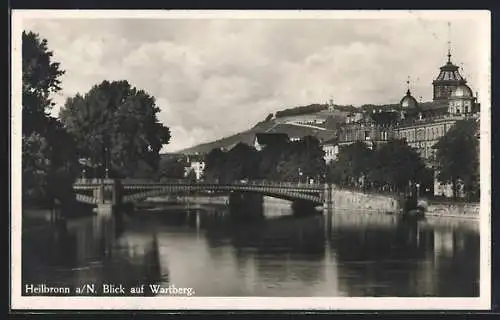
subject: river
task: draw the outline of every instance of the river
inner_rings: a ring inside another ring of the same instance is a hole
[[[264,219],[242,222],[232,220],[230,209],[222,205],[186,206],[165,207],[152,212],[116,213],[50,221],[45,213],[25,214],[23,218],[22,263],[22,283],[58,287],[85,288],[85,284],[93,285],[96,291],[86,288],[79,294],[104,295],[103,284],[122,285],[126,290],[117,295],[156,295],[149,285],[159,285],[163,288],[176,288],[162,294],[171,295],[221,296],[318,297],[406,297],[425,296],[448,297],[478,297],[479,291],[479,229],[477,220],[458,223],[443,220],[403,221],[392,215],[386,215],[340,212],[335,213],[330,227],[325,226],[325,220],[321,212],[295,216],[290,206],[279,204],[264,207]],[[140,288],[143,284],[145,289],[131,293],[130,288]]]

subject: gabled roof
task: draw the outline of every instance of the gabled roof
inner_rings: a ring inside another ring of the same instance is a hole
[[[338,139],[337,137],[333,137],[327,140],[322,142],[321,145],[334,145],[338,143]]]
[[[205,155],[203,154],[188,154],[190,155],[186,155],[188,163],[189,162],[203,162],[205,157]]]
[[[448,105],[448,101],[431,101],[429,102],[424,102],[419,104],[419,105],[422,110],[422,111],[431,110],[448,109],[449,103]]]

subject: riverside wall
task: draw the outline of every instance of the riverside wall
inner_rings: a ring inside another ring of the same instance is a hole
[[[340,189],[333,187],[333,206],[334,212],[353,212],[376,213],[400,213],[405,199],[390,194],[366,193],[361,191],[353,190]],[[478,219],[479,217],[480,207],[479,203],[468,203],[455,201],[439,202],[422,199],[417,202],[424,209],[426,217],[433,218]]]
[[[358,190],[342,189],[334,186],[332,190],[333,206],[334,213],[350,212],[373,213],[390,213],[395,214],[399,213],[402,206],[403,200],[394,195],[389,194],[367,193]],[[450,218],[477,219],[479,216],[480,203],[444,202],[429,201],[425,199],[421,199],[418,204],[425,209],[425,216],[431,218]],[[156,197],[148,199],[150,201],[167,201],[186,202],[204,204],[229,204],[229,197],[226,195],[215,195],[211,196],[187,196],[165,197]],[[279,207],[284,207],[288,208],[289,201],[265,196],[263,200],[264,207]]]
[[[334,187],[332,191],[333,193],[333,208],[335,212],[340,212],[345,211],[354,212],[358,211],[368,213],[398,213],[400,210],[400,200],[396,197],[397,196],[371,193],[365,193],[361,191],[338,189]]]
[[[424,208],[426,209],[424,214],[428,217],[448,217],[470,219],[475,219],[479,218],[480,207],[479,203],[462,203],[458,202],[440,203],[425,203]]]

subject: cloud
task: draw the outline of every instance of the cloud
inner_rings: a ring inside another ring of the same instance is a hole
[[[63,78],[63,90],[55,99],[60,105],[69,97],[79,92],[84,93],[103,80],[125,80],[155,96],[161,111],[158,118],[172,129],[172,140],[165,150],[174,151],[250,128],[269,113],[286,107],[325,102],[331,95],[338,104],[397,103],[405,92],[407,75],[411,76],[413,94],[429,101],[432,96],[432,82],[446,58],[447,26],[445,21],[416,19],[410,20],[303,20],[271,19],[267,20],[213,19],[108,19],[88,20],[56,19],[25,20],[25,28],[38,33],[47,40],[50,48],[66,73]],[[453,22],[453,58],[455,63],[463,62],[464,70],[473,88],[479,77],[478,28],[474,20],[458,20]]]

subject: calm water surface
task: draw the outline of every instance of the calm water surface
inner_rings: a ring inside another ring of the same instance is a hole
[[[100,291],[103,283],[122,285],[127,288],[141,285],[160,284],[164,287],[193,288],[196,296],[457,296],[479,296],[479,228],[476,221],[460,223],[456,221],[399,221],[395,216],[345,212],[335,214],[330,229],[325,224],[325,220],[321,214],[299,217],[291,216],[292,208],[280,206],[267,206],[264,211],[266,218],[258,221],[241,223],[233,222],[228,208],[212,206],[164,208],[154,213],[115,214],[74,218],[56,222],[47,221],[42,214],[25,215],[23,222],[23,283],[75,287],[93,283]],[[155,295],[146,289],[143,295]]]

